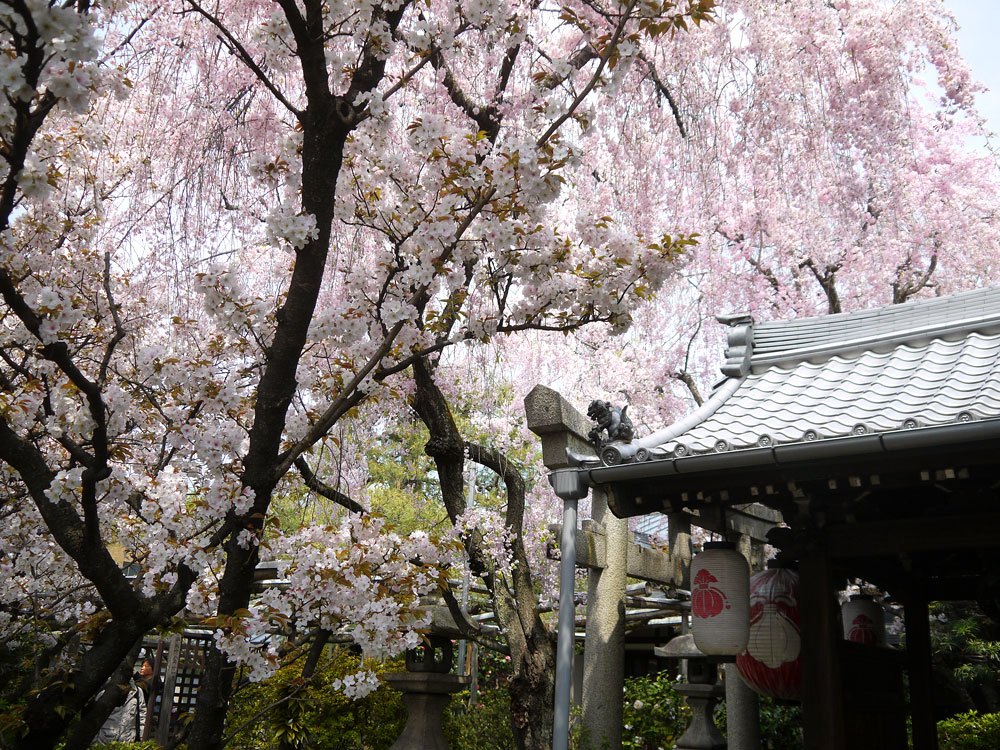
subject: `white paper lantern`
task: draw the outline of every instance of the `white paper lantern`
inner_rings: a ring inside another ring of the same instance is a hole
[[[846,640],[867,645],[882,646],[887,646],[884,610],[870,595],[851,595],[850,600],[841,606],[844,636]]]
[[[750,582],[750,631],[747,649],[736,657],[736,666],[744,681],[760,694],[783,700],[799,700],[801,693],[801,636],[799,603],[798,599],[799,577],[797,572],[772,559],[768,564],[768,569],[753,576]]]
[[[693,558],[691,570],[692,586],[692,631],[695,643],[702,652],[708,655],[725,656],[735,656],[746,648],[749,636],[749,565],[743,556],[736,551],[734,544],[726,542],[709,542],[704,545],[704,550]]]

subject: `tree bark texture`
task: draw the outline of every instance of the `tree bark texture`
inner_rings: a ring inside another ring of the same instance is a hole
[[[453,521],[466,510],[463,476],[465,455],[496,472],[505,482],[508,503],[506,521],[513,534],[512,548],[514,566],[510,576],[494,571],[477,534],[470,534],[464,542],[474,570],[482,576],[491,593],[495,614],[508,643],[513,674],[510,689],[513,734],[519,750],[547,750],[551,747],[555,665],[555,644],[551,634],[541,620],[523,539],[524,482],[515,465],[498,452],[481,446],[466,443],[461,436],[445,397],[434,381],[431,364],[424,359],[414,364],[416,390],[413,400],[414,409],[431,432],[426,451],[434,460],[441,482],[442,496],[449,515]]]

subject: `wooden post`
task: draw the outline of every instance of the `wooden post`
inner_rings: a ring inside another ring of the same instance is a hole
[[[913,750],[937,750],[938,746],[936,725],[932,695],[931,652],[928,605],[923,586],[916,583],[905,592],[904,606],[905,612],[907,658],[909,675],[910,706],[912,722]]]
[[[158,688],[158,684],[162,684],[161,672],[163,665],[164,642],[162,636],[158,641],[152,676],[150,680],[150,686],[146,698],[146,708],[145,721],[141,741],[146,741],[152,738],[155,731],[153,725],[156,697],[160,697],[162,707],[164,701],[161,692]]]
[[[673,576],[677,586],[683,589],[690,590],[690,566],[693,555],[691,535],[691,523],[690,516],[685,513],[673,513],[668,515],[668,543],[670,558],[673,565]]]
[[[169,638],[168,645],[167,663],[160,708],[160,712],[156,736],[157,743],[164,747],[168,744],[172,711],[174,703],[176,678],[179,667],[180,654],[182,643],[182,636],[175,633]]]
[[[824,543],[817,539],[800,556],[800,620],[802,640],[802,695],[804,746],[810,750],[847,750],[844,727],[845,720],[843,694],[838,648],[840,637],[838,625],[839,616],[829,559]]]

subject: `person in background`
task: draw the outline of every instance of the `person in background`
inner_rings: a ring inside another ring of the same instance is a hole
[[[163,682],[158,677],[154,677],[155,661],[153,655],[147,651],[144,650],[142,663],[136,679],[138,687],[142,690],[143,696],[148,705],[151,697],[159,693]]]
[[[148,671],[150,678],[152,678],[153,665],[151,657],[146,656],[139,672],[130,679],[124,703],[115,708],[100,729],[91,746],[99,746],[114,742],[136,742],[141,741],[145,724],[146,704],[145,691],[140,685],[148,661],[149,666]]]

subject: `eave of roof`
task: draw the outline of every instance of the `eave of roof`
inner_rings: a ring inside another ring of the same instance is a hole
[[[651,488],[659,498],[713,487],[735,489],[772,484],[780,487],[796,476],[843,478],[867,467],[876,473],[891,465],[912,469],[914,477],[923,469],[933,470],[954,465],[981,464],[1000,465],[1000,418],[911,429],[717,453],[699,454],[611,466],[579,468],[578,480],[582,486],[614,486],[612,508],[618,516],[631,516],[666,510],[662,501],[641,488]]]
[[[728,375],[705,404],[671,425],[633,443],[653,457],[742,449],[821,438],[844,437],[852,433],[886,432],[903,427],[942,425],[956,420],[1000,417],[1000,288],[993,287],[938,298],[848,313],[754,324],[747,315],[719,318],[731,326],[723,373]]]
[[[729,394],[708,413],[697,410],[698,420],[682,420],[684,431],[670,430],[655,434],[670,437],[649,449],[653,456],[727,451],[860,434],[883,433],[906,427],[945,425],[956,421],[1000,417],[1000,334],[982,334],[977,331],[947,340],[938,338],[922,343],[908,342],[880,351],[868,350],[852,355],[836,355],[817,361],[801,361],[752,373],[737,381],[731,379],[718,390]],[[726,388],[735,381],[736,388]]]
[[[837,463],[848,458],[893,454],[898,455],[953,445],[967,445],[1000,440],[1000,418],[986,420],[851,436],[716,453],[699,454],[651,460],[645,462],[587,468],[581,468],[580,472],[591,486],[638,479],[660,478],[681,474],[689,476],[767,467],[782,467],[806,464],[815,465]]]

